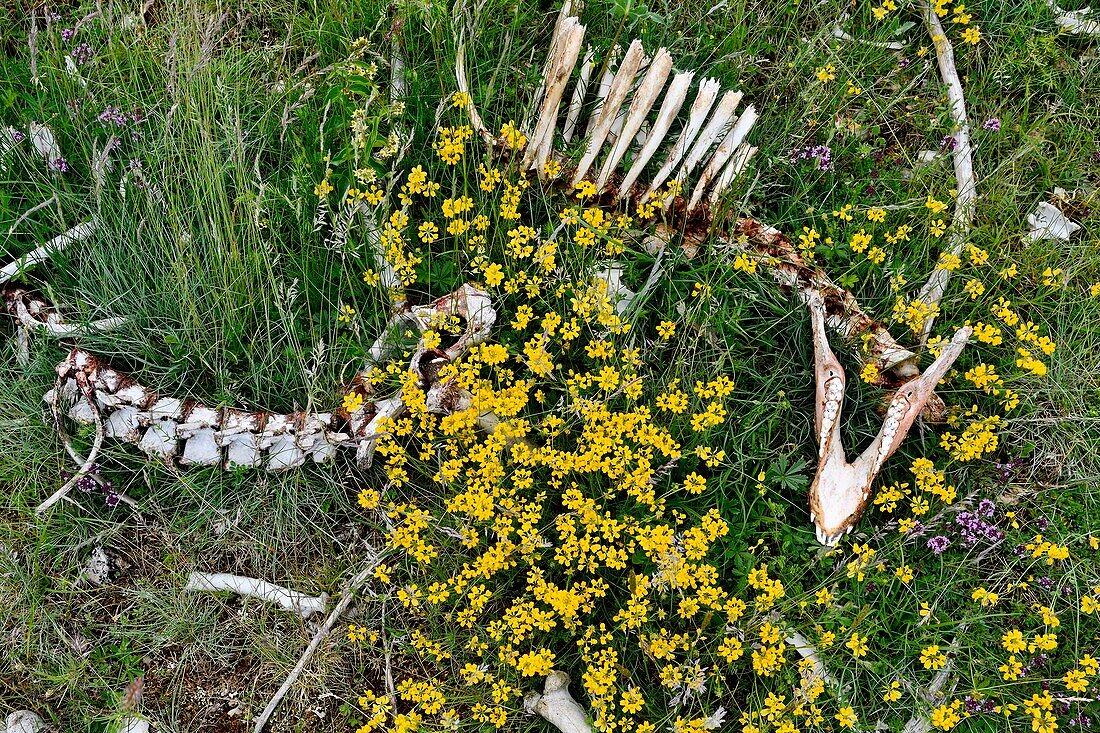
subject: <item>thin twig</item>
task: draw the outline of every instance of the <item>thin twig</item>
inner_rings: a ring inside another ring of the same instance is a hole
[[[952,155],[957,191],[952,226],[948,236],[948,253],[959,257],[968,241],[975,209],[977,195],[970,138],[970,127],[967,115],[963,88],[956,67],[952,45],[932,5],[926,2],[923,9],[925,23],[935,45],[941,78],[946,86],[953,120],[957,129],[954,135],[955,143]],[[919,293],[919,299],[934,310],[941,300],[952,274],[952,270],[937,267]],[[935,320],[935,311],[924,323],[921,339],[922,345],[927,341]]]
[[[342,598],[330,614],[280,688],[257,719],[253,729],[255,733],[260,733],[283,698],[289,691],[321,644],[330,633],[339,619],[346,611],[354,599],[356,591],[370,578],[375,568],[385,556],[376,552],[368,564],[353,577],[344,591]]]

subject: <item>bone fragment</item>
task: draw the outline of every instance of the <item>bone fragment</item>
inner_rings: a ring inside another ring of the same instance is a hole
[[[597,156],[628,93],[644,56],[642,45],[639,40],[634,40],[629,47],[611,83],[605,100],[596,118],[595,124],[590,136],[588,147],[579,164],[572,180],[574,186],[587,175],[589,169]]]
[[[586,49],[579,76],[568,106],[562,134],[563,140],[567,143],[572,140],[581,111],[594,66],[594,51],[589,45]]]
[[[97,224],[94,219],[87,222],[81,223],[0,269],[0,285],[6,283],[18,274],[27,270],[44,261],[48,260],[53,253],[62,251],[71,244],[82,241],[90,237],[96,230]]]
[[[206,591],[215,592],[227,590],[239,594],[278,604],[285,609],[299,614],[304,619],[308,619],[311,615],[324,612],[327,601],[327,596],[314,597],[257,579],[224,573],[214,573],[192,572],[184,589],[186,591]]]
[[[697,95],[689,111],[689,118],[678,139],[659,170],[651,181],[646,193],[650,195],[666,181],[674,168],[681,160],[688,151],[689,147],[704,124],[720,88],[720,83],[715,79],[705,78],[700,81]]]
[[[682,107],[694,76],[694,72],[683,72],[676,75],[667,90],[655,123],[639,153],[620,185],[619,199],[625,198],[645,167],[664,140],[677,114]]]
[[[568,80],[578,59],[586,28],[578,22],[576,18],[567,18],[562,22],[560,34],[555,43],[556,50],[550,61],[547,77],[547,84],[537,122],[528,142],[528,146],[523,159],[523,167],[536,169],[541,178],[544,174],[544,167],[550,151],[560,104]]]
[[[666,49],[660,48],[656,53],[641,84],[635,93],[629,107],[623,127],[596,181],[597,188],[601,190],[605,187],[610,176],[625,153],[633,138],[638,132],[657,99],[672,68],[672,59]]]
[[[703,195],[713,178],[718,175],[737,149],[743,142],[757,118],[754,106],[749,105],[739,117],[731,130],[719,145],[700,177],[693,192],[688,205],[689,210],[694,209],[701,200]]]
[[[546,680],[543,693],[531,692],[524,698],[524,706],[528,713],[537,714],[563,733],[591,733],[592,729],[584,710],[571,696],[568,689],[570,677],[562,671],[552,671]]]

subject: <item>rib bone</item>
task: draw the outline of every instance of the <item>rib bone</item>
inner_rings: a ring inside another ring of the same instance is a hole
[[[689,147],[702,127],[712,106],[720,88],[720,83],[715,79],[704,78],[700,82],[697,95],[690,109],[687,123],[669,154],[647,189],[647,195],[651,194],[665,182],[673,169],[680,161],[687,152]]]
[[[572,181],[573,186],[584,178],[599,152],[628,93],[643,59],[644,54],[641,42],[635,39],[630,45],[609,88],[606,98],[596,118],[587,149],[578,166]]]
[[[639,88],[635,93],[630,105],[623,128],[618,136],[615,144],[596,181],[597,188],[602,190],[644,121],[662,89],[672,67],[672,59],[666,49],[660,48],[656,53]]]
[[[215,592],[228,590],[238,594],[276,603],[285,609],[300,614],[304,620],[315,614],[324,612],[327,601],[327,596],[314,597],[257,579],[225,573],[214,573],[192,572],[184,589],[186,591],[206,591]]]

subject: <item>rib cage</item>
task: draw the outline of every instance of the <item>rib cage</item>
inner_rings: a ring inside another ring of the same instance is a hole
[[[560,117],[563,141],[570,142],[586,108],[591,110],[586,126],[587,146],[570,179],[573,186],[590,176],[600,192],[607,190],[619,174],[619,201],[626,197],[660,149],[668,148],[659,168],[649,181],[644,194],[651,195],[673,175],[692,193],[687,209],[692,211],[705,199],[714,203],[744,169],[756,149],[745,141],[758,116],[751,103],[737,114],[743,93],[728,89],[719,96],[722,87],[716,79],[700,78],[690,107],[684,108],[695,74],[690,71],[673,73],[673,60],[667,49],[660,48],[649,58],[639,40],[632,41],[613,71],[611,62],[594,92],[590,87],[594,56],[590,48],[577,68],[586,27],[575,17],[567,15],[568,1],[559,19],[545,67],[545,78],[533,108],[539,110],[534,123],[527,126],[528,146],[521,165],[544,179]],[[567,109],[562,113],[561,102],[569,85],[573,89]],[[642,143],[637,142],[642,129],[649,126]],[[465,83],[465,69],[460,69],[459,75]],[[481,123],[475,111],[471,119]]]
[[[808,498],[819,541],[831,545],[853,527],[869,501],[871,481],[920,413],[941,414],[944,405],[932,390],[965,345],[970,331],[961,328],[947,352],[921,377],[916,354],[899,345],[882,324],[866,315],[850,292],[836,285],[820,267],[806,262],[780,231],[748,217],[714,219],[712,207],[745,169],[757,149],[747,141],[758,116],[751,103],[741,108],[742,92],[722,89],[718,80],[675,69],[671,55],[662,47],[648,57],[640,41],[632,41],[624,53],[612,48],[598,83],[593,78],[595,53],[584,45],[585,26],[569,14],[571,3],[567,0],[558,21],[530,119],[523,125],[529,139],[519,163],[545,180],[548,160],[568,161],[554,148],[561,122],[560,140],[568,144],[582,128],[587,139],[582,157],[567,179],[573,184],[593,180],[602,202],[630,206],[645,203],[673,177],[689,196],[661,200],[663,209],[672,208],[679,232],[659,224],[656,236],[666,244],[681,233],[687,251],[712,238],[721,246],[737,248],[771,271],[782,288],[795,294],[810,308],[817,357],[819,466]],[[401,395],[366,402],[360,411],[276,414],[207,406],[157,394],[78,347],[57,367],[58,385],[46,396],[63,439],[61,402],[69,402],[68,418],[97,425],[97,442],[80,473],[88,471],[103,435],[136,444],[151,456],[187,464],[283,470],[331,458],[340,446],[356,446],[359,462],[368,463],[383,419],[398,417],[406,409]],[[438,379],[439,366],[488,338],[497,315],[487,294],[469,284],[427,307],[400,309],[392,318],[425,331],[433,313],[446,312],[466,318],[467,332],[447,351],[428,350],[420,343],[409,365],[420,377],[430,411],[448,412],[469,406],[470,395]],[[854,463],[847,463],[838,435],[844,396],[843,371],[827,346],[825,326],[850,341],[869,336],[859,357],[880,369],[882,385],[898,389],[877,440]],[[33,328],[62,338],[113,327],[123,319],[108,319],[84,326],[71,325],[45,300],[22,288],[5,288],[5,309],[18,320],[23,345]],[[0,271],[0,286],[16,273],[85,238],[96,228],[94,220],[71,230]],[[503,148],[471,103],[468,109],[471,126],[492,150]],[[459,91],[469,92],[464,43],[459,42],[456,77]],[[369,367],[347,391],[369,399]],[[374,360],[391,355],[383,338],[369,350]],[[68,484],[39,507],[40,512],[65,494]],[[494,416],[483,414],[480,424],[491,431]],[[79,463],[83,460],[65,439],[67,449]]]

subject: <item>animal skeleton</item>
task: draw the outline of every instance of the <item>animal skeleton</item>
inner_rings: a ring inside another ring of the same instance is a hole
[[[934,388],[964,347],[970,331],[961,328],[923,377],[919,374],[917,354],[899,345],[883,325],[865,314],[852,294],[834,283],[820,268],[806,263],[783,233],[754,219],[722,214],[716,204],[746,167],[756,149],[747,140],[758,114],[751,104],[740,109],[743,95],[691,71],[674,72],[672,56],[662,48],[648,56],[640,41],[631,42],[614,70],[609,67],[598,84],[591,84],[594,54],[590,47],[581,55],[585,29],[566,1],[558,18],[541,91],[533,104],[526,149],[519,154],[522,167],[544,177],[549,159],[571,165],[554,147],[560,121],[564,140],[586,123],[588,142],[580,161],[563,179],[574,183],[593,178],[603,202],[635,207],[650,200],[665,182],[675,177],[691,195],[659,202],[683,235],[685,248],[700,246],[711,236],[722,246],[740,249],[771,271],[783,289],[795,293],[811,310],[817,387],[816,422],[820,460],[809,498],[818,540],[831,545],[854,526],[867,504],[874,479],[923,410],[935,414],[943,410]],[[330,459],[339,447],[355,445],[360,463],[369,463],[383,418],[399,416],[405,408],[401,395],[369,401],[362,410],[276,414],[208,405],[156,393],[77,346],[58,367],[56,387],[46,395],[58,429],[63,435],[63,417],[96,425],[96,445],[75,479],[87,472],[105,436],[137,445],[150,456],[183,464],[258,467],[279,471]],[[459,408],[469,397],[438,381],[439,367],[489,337],[497,314],[487,293],[468,284],[426,307],[401,307],[392,320],[426,330],[433,316],[443,314],[463,317],[467,331],[445,351],[426,349],[421,340],[410,362],[437,411]],[[844,392],[843,370],[827,343],[826,326],[850,341],[866,335],[869,346],[860,357],[879,368],[884,386],[897,388],[878,436],[853,464],[845,460],[839,435]],[[6,287],[3,306],[24,329],[37,328],[58,337],[75,337],[83,328],[69,323],[42,298],[23,288]],[[94,233],[95,222],[80,225],[0,271],[0,285],[59,250]],[[494,149],[504,150],[471,103],[468,108],[472,128]],[[455,75],[460,91],[469,91],[464,44],[460,44]],[[346,392],[370,399],[369,366]],[[384,338],[370,349],[376,360],[390,354]],[[667,246],[678,232],[663,225],[656,232]],[[38,507],[43,511],[64,496],[72,481]],[[86,327],[100,329],[117,326],[122,319],[104,319]],[[563,112],[562,101],[571,82],[574,90]],[[957,208],[968,216],[971,207],[960,201]]]

